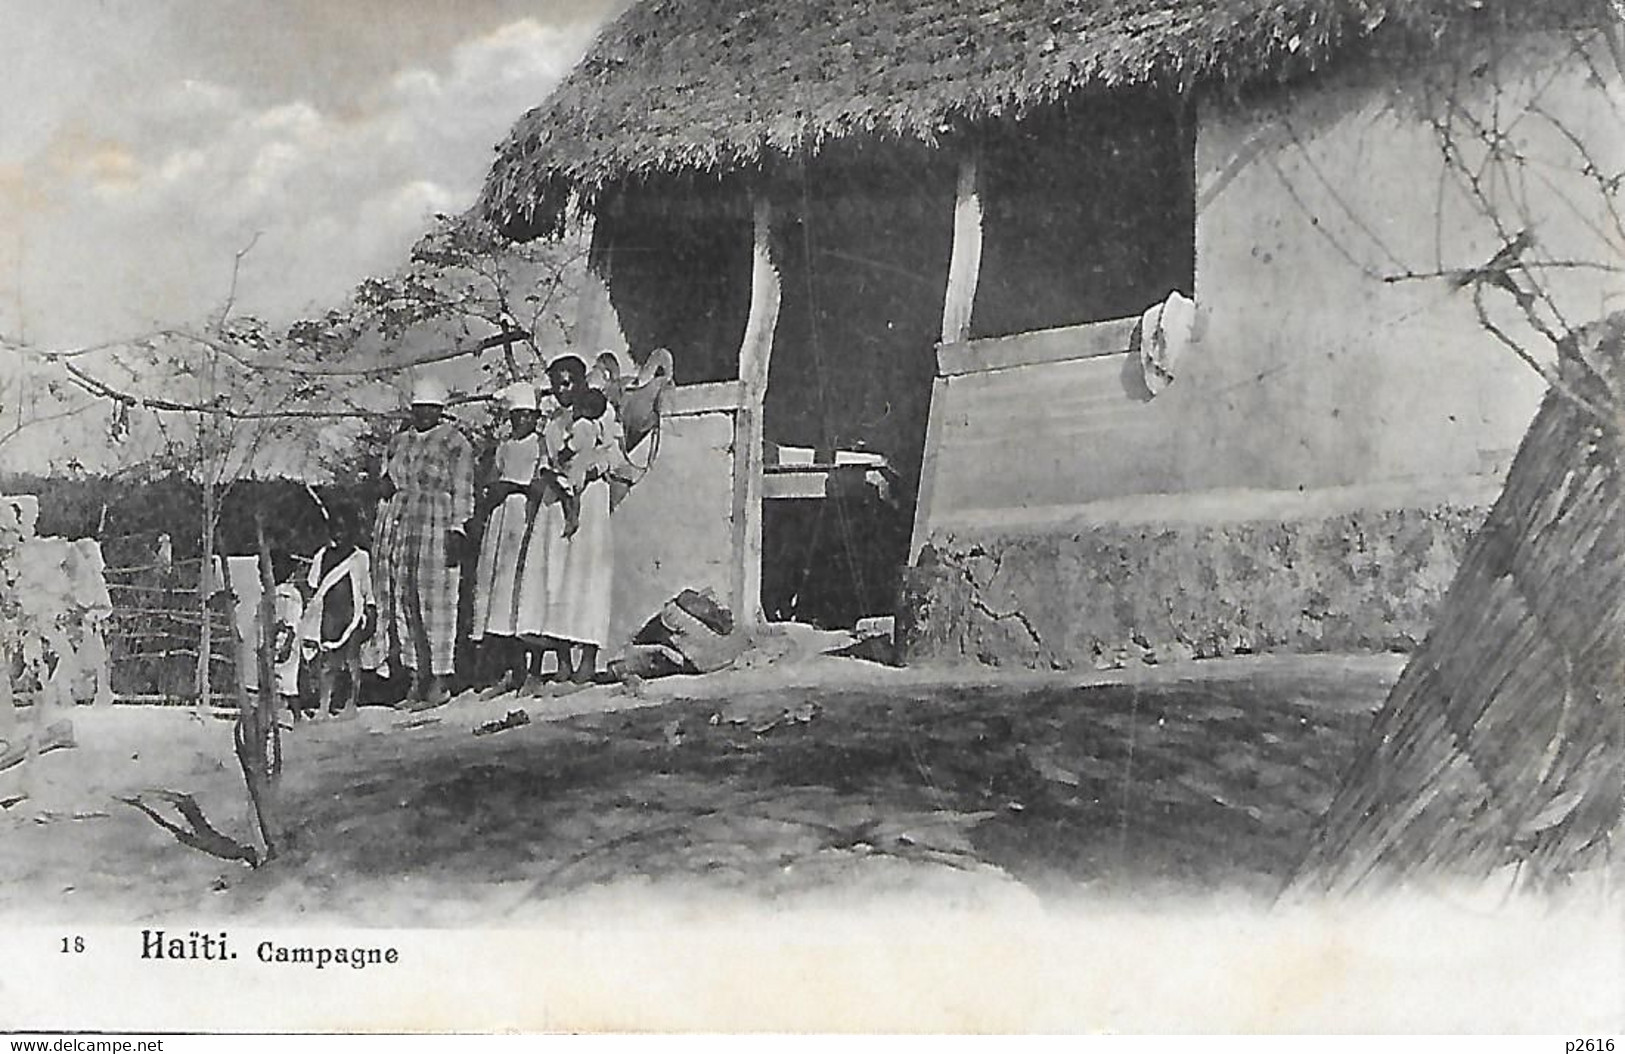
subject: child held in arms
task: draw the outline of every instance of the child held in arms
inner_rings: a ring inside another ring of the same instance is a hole
[[[610,433],[606,419],[611,408],[604,391],[586,387],[576,395],[570,408],[571,421],[567,440],[557,459],[562,483],[565,522],[564,537],[572,537],[579,531],[582,496],[589,484],[607,476],[619,449],[618,441]]]
[[[608,475],[624,457],[618,420],[603,393],[587,386],[587,369],[581,358],[566,354],[548,365],[549,385],[560,408],[543,427],[547,477],[551,489],[561,498],[551,523],[544,523],[546,504],[538,511],[537,532],[558,532],[548,554],[546,640],[561,659],[557,678],[579,686],[593,681],[599,650],[608,640],[613,559]],[[579,659],[571,661],[570,654],[579,648]]]

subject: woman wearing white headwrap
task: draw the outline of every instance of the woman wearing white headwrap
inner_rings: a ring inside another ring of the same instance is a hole
[[[470,636],[476,642],[489,641],[484,646],[505,673],[492,688],[497,692],[520,688],[527,671],[526,652],[517,640],[521,624],[539,624],[544,613],[536,599],[545,597],[545,561],[526,562],[527,491],[536,474],[542,450],[536,427],[538,416],[535,389],[526,382],[510,386],[501,396],[508,413],[510,435],[497,446],[494,470],[495,478],[487,488],[484,505],[488,512],[476,574],[476,586]],[[520,605],[528,595],[539,609],[530,618],[521,618]],[[526,577],[537,580],[528,591],[520,587]]]
[[[385,464],[394,498],[393,534],[388,562],[396,635],[401,644],[401,660],[412,675],[410,698],[414,704],[433,706],[447,701],[449,679],[454,671],[460,570],[466,523],[473,515],[473,455],[471,445],[454,424],[443,417],[447,396],[444,387],[427,377],[414,386],[411,427],[394,438]]]

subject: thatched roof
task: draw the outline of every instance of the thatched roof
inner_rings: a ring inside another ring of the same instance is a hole
[[[1546,14],[1606,18],[1606,0],[794,0],[641,0],[607,28],[579,66],[544,104],[522,116],[499,151],[479,206],[500,227],[524,237],[556,229],[573,194],[590,201],[602,187],[624,178],[660,172],[723,172],[851,136],[876,135],[928,141],[973,121],[1012,116],[1078,91],[1157,85],[1181,91],[1203,82],[1243,83],[1297,76],[1319,68],[1348,47],[1378,35],[1436,41],[1450,27]]]

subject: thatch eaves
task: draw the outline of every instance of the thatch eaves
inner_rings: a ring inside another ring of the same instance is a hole
[[[555,230],[572,198],[589,204],[607,184],[654,173],[731,171],[856,135],[931,141],[967,123],[1013,116],[1077,92],[1153,85],[1184,92],[1201,83],[1245,84],[1300,76],[1325,66],[1339,53],[1379,35],[1434,41],[1455,27],[1540,17],[1608,18],[1607,0],[794,0],[642,0],[607,28],[578,67],[546,102],[520,119],[499,151],[478,208],[500,227],[523,237]]]

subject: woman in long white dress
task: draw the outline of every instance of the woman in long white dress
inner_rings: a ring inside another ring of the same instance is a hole
[[[592,683],[600,650],[609,642],[614,551],[610,520],[610,474],[622,457],[619,421],[601,393],[587,389],[585,363],[573,356],[567,356],[549,365],[549,380],[564,411],[550,419],[543,436],[549,462],[566,497],[566,520],[550,566],[546,636],[580,652],[578,659],[561,649],[561,670],[575,686]]]
[[[539,405],[539,456],[526,496],[526,521],[516,593],[515,633],[536,658],[525,688],[534,695],[550,683],[567,679],[571,673],[569,646],[549,635],[548,617],[556,578],[559,574],[565,525],[564,496],[560,477],[549,454],[548,436],[558,429],[557,420],[569,421],[569,409],[557,398],[557,391],[549,391]],[[556,656],[556,668],[545,678],[541,672],[546,653]]]
[[[482,647],[503,672],[490,689],[491,695],[519,688],[525,679],[529,656],[519,638],[523,624],[539,625],[546,605],[538,598],[545,596],[545,581],[528,592],[535,610],[529,618],[523,617],[524,578],[545,576],[545,560],[526,561],[529,491],[541,458],[541,440],[536,431],[538,413],[534,388],[526,382],[512,386],[502,394],[509,416],[510,435],[499,444],[496,452],[495,479],[486,490],[486,504],[489,508],[477,568],[470,638]]]

